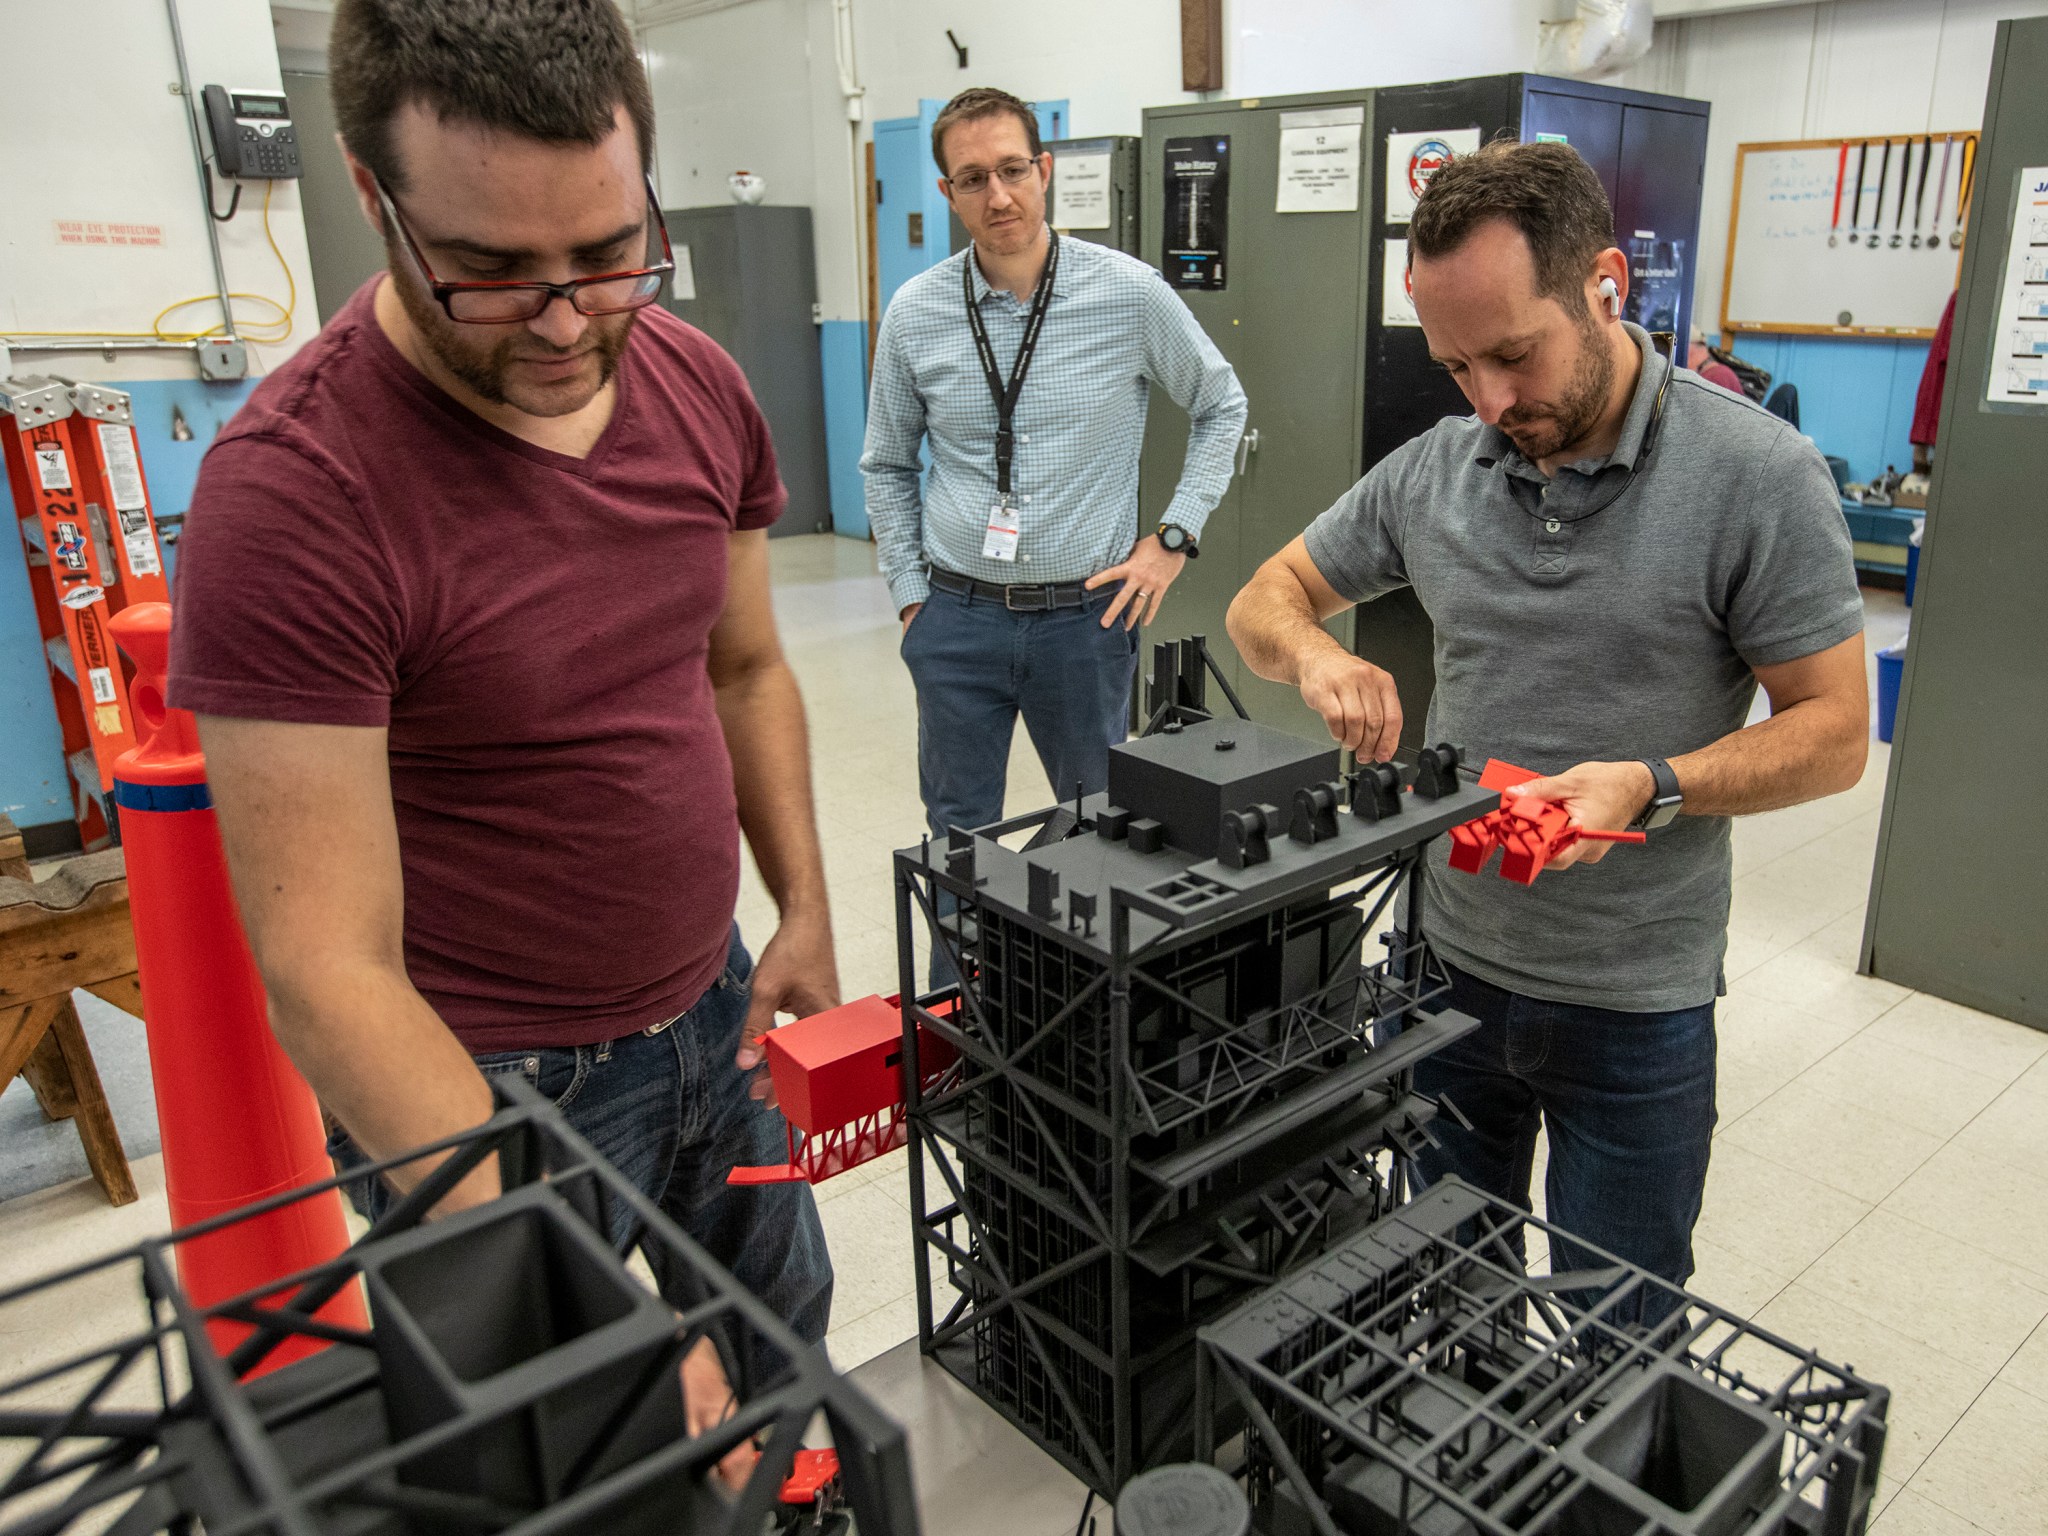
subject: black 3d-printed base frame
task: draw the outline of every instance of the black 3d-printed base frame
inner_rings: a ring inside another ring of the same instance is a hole
[[[845,1492],[864,1536],[915,1536],[918,1526],[904,1434],[612,1168],[522,1081],[498,1080],[499,1110],[485,1125],[377,1166],[380,1171],[438,1151],[449,1156],[342,1256],[215,1307],[196,1308],[175,1282],[179,1248],[337,1187],[314,1185],[0,1294],[0,1323],[65,1289],[102,1306],[109,1287],[136,1286],[139,1325],[115,1340],[0,1385],[0,1536],[53,1536],[78,1527],[134,1536],[205,1529],[209,1536],[418,1536],[428,1533],[760,1536],[805,1434],[822,1414],[840,1459]],[[678,1364],[705,1336],[717,1342],[733,1386],[732,1414],[714,1429],[691,1436],[683,1423]],[[428,1225],[426,1213],[471,1170],[495,1153],[507,1192],[501,1199]],[[359,1276],[370,1286],[374,1323],[365,1331],[315,1315]],[[713,1490],[712,1468],[749,1438],[763,1446],[755,1472],[735,1495]],[[637,1247],[682,1307],[680,1314],[639,1286],[619,1254]],[[327,1347],[262,1375],[265,1364],[317,1341]],[[208,1341],[225,1327],[242,1340],[220,1352]]]
[[[1498,804],[1495,794],[1455,784],[1438,797],[1408,796],[1398,814],[1377,821],[1341,814],[1334,829],[1306,843],[1280,835],[1260,863],[1233,869],[1172,846],[1147,851],[1094,830],[1111,809],[1100,795],[897,854],[897,921],[910,1081],[920,1028],[947,1040],[961,1059],[936,1090],[911,1097],[911,1182],[922,1348],[1097,1491],[1112,1495],[1134,1472],[1186,1454],[1194,1327],[1388,1209],[1406,1189],[1401,1154],[1417,1150],[1436,1107],[1411,1091],[1414,1062],[1474,1027],[1462,1014],[1426,1011],[1448,987],[1416,918],[1422,853],[1433,836]],[[912,933],[923,927],[964,982],[956,1010],[933,1012],[943,995],[917,1000]],[[1406,891],[1408,920],[1390,939],[1390,960],[1362,967],[1358,948]],[[954,1297],[935,1303],[925,1257],[941,1260]],[[1182,715],[1189,751],[1214,750],[1192,709]]]
[[[1527,1275],[1520,1260],[1528,1232],[1547,1233],[1553,1254],[1566,1233],[1449,1179],[1199,1333],[1197,1455],[1237,1466],[1254,1506],[1256,1528],[1270,1536],[1855,1536],[1866,1528],[1885,1436],[1888,1391],[1571,1237],[1600,1267],[1562,1275]],[[1627,1323],[1645,1292],[1663,1292],[1678,1308],[1653,1328]]]

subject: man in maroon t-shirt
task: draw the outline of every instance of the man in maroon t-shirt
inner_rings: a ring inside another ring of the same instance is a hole
[[[1696,326],[1691,331],[1687,367],[1708,381],[1738,395],[1744,394],[1740,378],[1732,369],[1713,356],[1702,329]]]
[[[747,1083],[772,1017],[835,1005],[838,989],[810,791],[804,710],[772,621],[765,533],[785,502],[763,420],[735,363],[706,338],[655,306],[666,245],[648,179],[652,105],[629,35],[610,1],[343,0],[336,10],[330,76],[354,182],[391,263],[262,387],[208,453],[181,551],[171,701],[197,712],[232,875],[280,1038],[337,1122],[343,1162],[384,1157],[484,1120],[491,1074],[519,1072],[745,1282],[814,1341],[827,1323],[832,1272],[807,1186],[726,1189],[731,1166],[785,1160],[781,1120]],[[743,828],[782,921],[753,965],[733,923]],[[450,1198],[468,1204],[496,1191],[487,1167]],[[402,1189],[425,1168],[387,1175]]]

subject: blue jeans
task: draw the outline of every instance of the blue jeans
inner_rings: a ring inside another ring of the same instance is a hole
[[[1106,789],[1109,747],[1127,738],[1138,631],[1100,624],[1117,587],[1113,584],[1089,596],[1080,608],[1013,614],[999,600],[933,590],[901,639],[901,654],[914,682],[918,699],[920,792],[932,837],[942,842],[949,828],[974,829],[1002,818],[1011,740],[1020,713],[1058,802],[1070,802],[1077,786],[1086,795]],[[952,983],[954,971],[935,941],[928,968],[933,989]],[[941,894],[941,911],[950,912],[954,898]]]
[[[1691,1233],[1700,1209],[1714,1125],[1716,1048],[1713,1004],[1666,1013],[1627,1013],[1512,994],[1451,967],[1450,1007],[1479,1019],[1481,1028],[1417,1064],[1415,1087],[1432,1097],[1447,1096],[1473,1125],[1469,1132],[1443,1114],[1434,1123],[1441,1142],[1417,1159],[1423,1183],[1453,1173],[1484,1192],[1527,1209],[1539,1120],[1547,1129],[1546,1215],[1557,1226],[1682,1288],[1692,1272]],[[1584,1251],[1560,1242],[1550,1264],[1559,1273],[1598,1262]],[[1654,1324],[1672,1309],[1668,1300],[1652,1298],[1639,1319]]]
[[[474,1058],[486,1077],[520,1073],[619,1171],[810,1343],[822,1341],[828,1322],[834,1276],[811,1188],[803,1183],[731,1188],[724,1181],[732,1167],[787,1162],[786,1126],[780,1114],[747,1096],[747,1078],[733,1063],[748,1005],[752,963],[735,926],[723,974],[691,1009],[668,1024],[599,1044],[483,1054]],[[359,1179],[348,1187],[357,1210],[374,1222],[391,1203],[391,1190],[381,1179]],[[680,1308],[695,1300],[680,1276],[664,1275],[658,1254],[647,1254],[665,1296]],[[343,1172],[369,1161],[344,1133],[336,1132],[327,1149]],[[612,1237],[624,1241],[625,1221]]]
[[[1002,817],[1011,740],[1020,713],[1058,802],[1070,802],[1077,784],[1088,794],[1106,788],[1109,747],[1127,738],[1138,634],[1118,624],[1105,631],[1100,622],[1116,589],[1113,584],[1090,596],[1080,608],[1012,614],[999,601],[933,590],[902,639],[901,652],[917,690],[920,790],[931,833],[940,840],[951,826],[970,830]]]

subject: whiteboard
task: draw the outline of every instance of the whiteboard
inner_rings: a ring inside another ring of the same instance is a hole
[[[1785,332],[1850,336],[1931,336],[1958,277],[1962,251],[1951,243],[1960,198],[1966,228],[1968,201],[1962,175],[1975,132],[1893,137],[1887,167],[1884,138],[1739,145],[1722,311],[1722,333]],[[1858,167],[1863,171],[1860,222],[1856,221]],[[1923,156],[1928,167],[1923,191],[1919,177]]]

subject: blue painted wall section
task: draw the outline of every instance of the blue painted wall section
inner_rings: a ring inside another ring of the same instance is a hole
[[[0,552],[0,810],[24,827],[71,819],[69,791],[62,763],[61,744],[26,567],[16,534],[7,534]],[[9,497],[8,526],[18,529]]]
[[[839,535],[865,540],[869,537],[863,482],[858,466],[865,433],[867,344],[865,322],[857,320],[827,320],[820,325],[819,334],[822,359],[829,491],[833,529]]]
[[[1773,374],[1772,387],[1788,382],[1798,388],[1802,430],[1826,453],[1847,459],[1851,480],[1864,481],[1891,466],[1908,470],[1912,455],[1909,434],[1920,377],[1931,346],[1927,341],[1744,334],[1737,338],[1732,351]]]
[[[72,812],[57,723],[25,559],[17,534],[0,536],[0,809],[24,827],[71,820]],[[121,383],[132,398],[141,456],[155,514],[160,518],[186,513],[204,450],[249,396],[258,380],[214,384],[196,379]],[[173,440],[174,408],[181,413],[193,436],[190,441]],[[165,548],[167,575],[175,583],[176,543]],[[18,530],[11,493],[6,491],[7,527]],[[0,468],[0,491],[6,486],[4,468]]]

